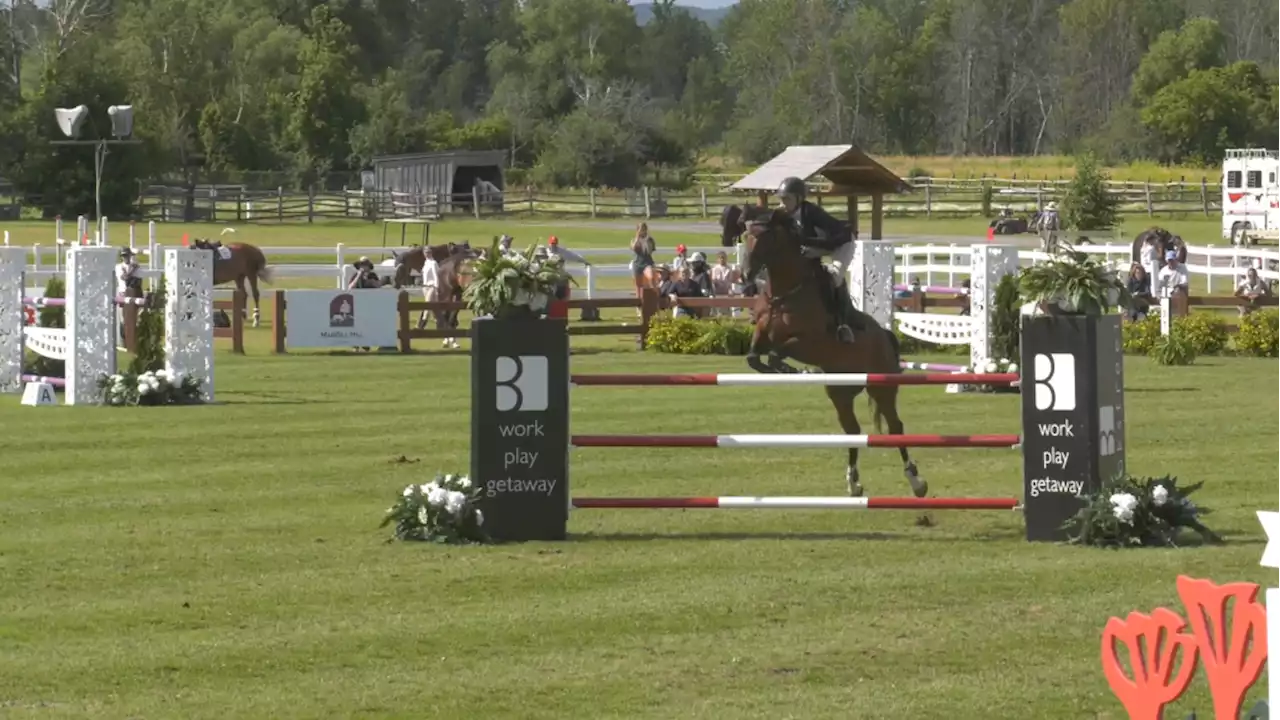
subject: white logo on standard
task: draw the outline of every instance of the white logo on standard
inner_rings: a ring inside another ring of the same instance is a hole
[[[548,387],[548,358],[544,356],[501,356],[496,359],[496,409],[501,412],[518,411],[547,411],[549,398]]]
[[[1076,410],[1075,358],[1071,353],[1035,354],[1033,365],[1034,396],[1036,410],[1071,411]]]

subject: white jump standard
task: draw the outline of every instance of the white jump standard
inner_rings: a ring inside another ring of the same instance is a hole
[[[26,249],[22,248],[0,248],[0,393],[20,393],[25,381],[64,386],[66,405],[102,403],[99,379],[116,373],[116,308],[123,302],[116,294],[114,271],[117,251],[111,247],[73,246],[67,250],[66,299],[43,299],[39,305],[66,307],[66,329],[30,327],[24,325]],[[165,251],[166,305],[164,309],[166,369],[175,375],[193,377],[200,382],[205,401],[213,401],[212,256],[207,251],[170,249]],[[23,356],[26,349],[48,358],[65,362],[66,378],[46,378],[22,374]],[[123,299],[135,305],[137,299]]]

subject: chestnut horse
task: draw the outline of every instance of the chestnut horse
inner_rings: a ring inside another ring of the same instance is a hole
[[[260,293],[258,285],[259,279],[268,284],[272,283],[272,271],[267,265],[265,256],[257,246],[247,243],[232,243],[224,246],[220,241],[196,239],[189,248],[209,251],[213,253],[213,285],[215,286],[234,281],[237,291],[245,293],[245,279],[249,281],[253,302],[252,325],[257,328],[260,323]]]
[[[781,209],[748,222],[749,247],[747,281],[752,283],[763,268],[768,270],[769,286],[757,299],[754,311],[755,328],[747,358],[748,365],[760,373],[797,372],[784,361],[789,358],[820,368],[825,373],[900,373],[899,347],[896,337],[869,316],[857,310],[861,327],[853,343],[843,343],[836,337],[834,321],[824,300],[831,292],[824,284],[833,280],[820,262],[801,255],[802,240],[792,218]],[[897,410],[897,386],[866,386],[876,429],[884,422],[890,434],[903,435],[904,427]],[[826,391],[846,435],[862,434],[854,409],[854,400],[865,388],[853,386],[826,386]],[[905,475],[916,497],[924,497],[929,489],[905,447],[899,449]],[[863,492],[858,469],[858,449],[849,448],[846,478],[850,495],[858,498]],[[760,353],[767,351],[769,364],[760,362]]]

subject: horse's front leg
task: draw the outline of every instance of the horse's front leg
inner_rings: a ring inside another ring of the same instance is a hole
[[[768,341],[766,335],[765,322],[757,322],[755,327],[746,358],[747,365],[757,372],[766,374],[776,372],[773,368],[761,362],[760,357],[761,352],[768,347]]]

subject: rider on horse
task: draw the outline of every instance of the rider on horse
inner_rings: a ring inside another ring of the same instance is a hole
[[[805,199],[806,189],[804,181],[797,177],[789,177],[783,180],[778,192],[783,207],[798,225],[803,239],[804,253],[818,264],[819,278],[827,274],[821,267],[821,256],[828,254],[832,256],[829,292],[823,295],[835,320],[837,337],[843,342],[850,343],[854,340],[853,328],[859,326],[845,278],[855,250],[852,233],[846,224],[833,217],[820,207]]]

